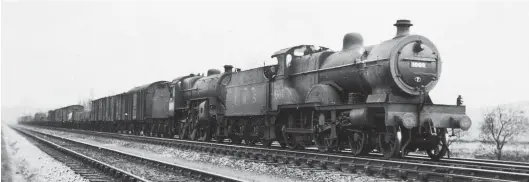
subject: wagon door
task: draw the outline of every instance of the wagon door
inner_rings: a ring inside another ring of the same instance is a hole
[[[153,117],[154,111],[154,101],[156,98],[154,97],[154,93],[156,90],[156,85],[153,85],[146,89],[144,94],[145,98],[144,100],[145,102],[143,112],[144,110],[143,117],[146,118],[155,118]]]
[[[133,95],[132,101],[133,99],[132,106],[132,118],[130,119],[135,120],[136,118],[137,111],[138,97],[138,92],[135,92]]]

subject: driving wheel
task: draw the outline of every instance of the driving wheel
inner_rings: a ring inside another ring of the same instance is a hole
[[[395,158],[400,157],[400,140],[398,137],[398,127],[392,126],[387,126],[386,128],[386,132],[379,134],[378,141],[379,139],[379,147],[380,151],[384,156],[384,158]]]
[[[438,161],[445,156],[448,150],[447,143],[447,141],[445,133],[446,130],[442,129],[438,129],[437,142],[436,146],[428,150],[426,150],[427,153],[430,158],[435,161]]]
[[[355,156],[365,155],[369,153],[370,152],[369,139],[368,134],[364,132],[358,131],[354,131],[351,136],[350,134],[348,137],[348,143],[352,153]]]

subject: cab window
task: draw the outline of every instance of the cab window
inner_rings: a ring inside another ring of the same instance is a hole
[[[265,62],[265,66],[263,67],[263,71],[265,78],[270,79],[277,74],[278,70],[278,57],[274,57],[274,58],[269,59],[266,61]]]

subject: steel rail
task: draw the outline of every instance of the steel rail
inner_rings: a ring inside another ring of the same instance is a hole
[[[134,154],[129,153],[108,148],[101,146],[97,146],[84,142],[74,140],[54,135],[45,133],[38,131],[30,129],[24,128],[26,130],[45,136],[52,138],[69,142],[76,144],[98,149],[103,150],[110,153],[115,154],[140,161],[144,163],[148,163],[163,167],[184,175],[197,179],[208,181],[233,182],[242,182],[243,180],[228,176],[191,167],[167,162],[151,158],[144,156],[141,157]]]
[[[115,167],[111,165],[95,159],[80,153],[61,146],[40,137],[33,135],[28,132],[16,127],[10,127],[20,133],[48,146],[53,149],[58,151],[66,155],[68,155],[82,162],[107,174],[108,175],[113,177],[121,181],[132,182],[150,182],[150,181],[139,176],[137,176],[128,172]]]
[[[431,160],[428,156],[422,155],[409,155],[400,159],[396,158],[392,160],[408,161],[412,160],[417,162],[429,164],[438,164],[456,166],[463,167],[478,168],[483,169],[504,171],[511,172],[525,173],[529,173],[529,164],[525,164],[521,162],[510,163],[509,161],[501,162],[496,162],[494,161],[488,162],[477,160],[469,160],[449,158],[444,158],[440,161],[435,162]],[[347,158],[352,155],[346,150],[335,152],[331,154],[342,155]],[[375,158],[379,159],[383,156],[379,153],[371,153],[366,156],[360,156],[367,158]],[[317,148],[308,148],[305,150],[313,152],[320,153],[322,152],[317,151]],[[279,150],[286,150],[280,148],[279,145],[273,145],[273,147]]]
[[[509,164],[511,163],[507,161],[503,162],[485,162],[478,160],[467,160],[450,158],[450,159],[443,158],[441,161],[435,162],[429,159],[428,157],[419,155],[409,155],[404,158],[400,159],[391,159],[393,160],[411,162],[416,162],[426,164],[432,164],[450,166],[460,167],[475,168],[487,170],[493,170],[509,172],[522,173],[529,173],[529,165],[522,165],[525,163],[518,162],[514,164]],[[316,150],[307,149],[303,151],[308,151],[320,154],[325,154],[343,155],[343,157],[353,157],[346,151],[342,151],[331,153],[323,153]],[[377,157],[374,159],[380,159],[381,154],[376,153],[372,153],[367,156],[360,156],[363,158],[370,158]],[[68,129],[66,128],[61,128],[43,127],[57,130],[70,131],[80,131],[82,132],[87,130]],[[276,144],[271,147],[282,151],[291,151],[287,149],[281,148]],[[147,136],[140,136],[125,134],[121,134],[123,135],[141,137],[149,137]],[[106,134],[109,132],[88,131],[99,133]],[[239,145],[223,143],[224,145],[241,146]],[[151,137],[149,138],[162,139],[157,137]],[[179,140],[177,139],[168,139],[171,140]],[[247,147],[251,147],[243,145],[242,146]],[[188,139],[183,141],[189,141]]]
[[[300,165],[353,172],[362,171],[369,175],[376,173],[382,177],[394,177],[402,179],[406,179],[413,177],[422,181],[434,180],[453,181],[529,181],[529,173],[510,172],[495,170],[466,167],[462,167],[450,165],[426,164],[420,161],[389,160],[378,158],[357,157],[325,153],[327,154],[303,151],[280,150],[276,149],[236,145],[184,140],[140,136],[124,134],[59,128],[52,128],[66,131],[119,139],[137,141],[146,143],[173,146],[179,148],[232,155],[253,159],[279,163]]]
[[[424,163],[435,163],[439,164],[452,165],[467,166],[471,167],[474,166],[483,169],[497,170],[510,172],[529,173],[529,164],[522,165],[524,164],[509,163],[489,162],[485,162],[477,160],[468,160],[448,158],[444,158],[440,161],[436,162],[432,161],[428,156],[414,155],[409,155],[402,159],[405,160],[415,160],[420,161]],[[371,156],[382,157],[382,155],[377,153],[373,153],[369,155]]]
[[[465,161],[479,162],[490,163],[503,164],[514,165],[518,165],[527,167],[529,170],[529,164],[528,162],[510,161],[499,160],[489,159],[483,159],[465,158],[456,157],[452,157],[450,158],[443,158],[443,160]],[[428,157],[425,155],[411,154],[407,156],[414,157]]]

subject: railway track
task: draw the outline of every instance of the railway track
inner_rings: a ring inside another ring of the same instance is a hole
[[[529,173],[529,164],[525,163],[515,162],[503,161],[481,160],[464,159],[458,158],[452,158],[448,159],[444,159],[440,162],[443,163],[447,165],[454,165],[452,164],[462,165],[475,166],[482,169],[496,170],[510,172],[525,173]],[[405,158],[408,159],[416,159],[421,160],[427,162],[433,162],[426,156],[412,155],[414,156],[409,156]]]
[[[264,148],[256,146],[245,146],[173,139],[169,139],[139,136],[114,133],[98,132],[57,128],[50,128],[52,129],[111,138],[134,141],[145,143],[169,146],[180,148],[235,156],[270,163],[278,163],[318,168],[324,169],[345,171],[355,173],[362,172],[368,175],[374,175],[385,178],[412,179],[416,179],[420,181],[529,181],[529,166],[522,163],[495,162],[480,160],[470,160],[456,159],[444,160],[440,162],[433,162],[422,156],[413,156],[402,159],[387,160],[380,157],[373,156],[363,157],[353,157],[343,152],[331,154],[308,150],[302,151],[296,151],[274,148]]]
[[[52,157],[70,167],[73,171],[90,181],[148,181],[148,180],[114,167],[110,165],[80,153],[61,146],[42,138],[28,133],[28,132],[20,130],[19,128],[11,127],[16,131],[26,137],[40,149]]]
[[[444,159],[442,160],[447,160],[464,161],[478,162],[491,163],[501,164],[514,165],[522,165],[529,166],[529,163],[525,162],[511,161],[493,160],[485,159],[480,159],[462,158],[452,158],[448,159]],[[421,157],[425,158],[428,156],[424,155],[408,155],[411,157]]]
[[[409,155],[402,159],[392,159],[394,160],[405,161],[410,161],[417,162],[425,164],[440,164],[450,166],[466,167],[483,169],[503,171],[508,172],[529,173],[529,163],[518,162],[514,161],[506,161],[490,160],[474,159],[452,158],[445,158],[438,162],[433,162],[427,155],[421,155],[413,154]],[[370,155],[362,157],[378,159],[382,158],[382,155],[378,153],[371,153]],[[338,155],[342,155],[345,157],[350,157],[349,151],[342,151],[332,153]],[[322,153],[317,151],[316,147],[313,152],[318,153]],[[275,148],[280,149],[279,145],[276,145]],[[326,152],[321,154],[327,154]]]
[[[39,149],[60,162],[66,165],[76,173],[83,177],[83,178],[88,180],[92,182],[115,181],[119,181],[119,176],[117,180],[112,174],[108,174],[102,171],[101,172],[102,168],[97,168],[97,166],[90,166],[87,162],[83,162],[82,159],[79,159],[73,155],[69,155],[63,151],[55,149],[48,145],[43,142],[40,142],[33,138],[29,138],[30,141],[39,148]],[[133,180],[128,180],[131,181]],[[142,180],[137,180],[140,181]]]
[[[86,143],[72,140],[58,136],[52,135],[26,128],[10,127],[22,134],[54,148],[63,153],[74,157],[84,164],[87,164],[99,169],[100,173],[104,173],[110,178],[100,178],[97,174],[87,173],[87,179],[97,181],[208,181],[235,182],[242,181],[235,178],[197,169],[157,160],[146,157],[141,157],[128,153]],[[84,169],[76,170],[72,168],[76,172],[80,173],[83,176]],[[131,172],[126,172],[130,170],[143,175],[136,175]],[[101,160],[110,160],[113,162],[104,162]],[[126,165],[128,170],[121,169]],[[72,160],[65,159],[67,162]],[[93,176],[97,178],[90,178]]]
[[[529,163],[525,162],[509,161],[491,160],[483,159],[461,158],[444,158],[439,162],[435,162],[431,160],[429,156],[425,155],[415,154],[408,154],[404,159],[404,161],[408,160],[412,160],[416,162],[424,163],[439,164],[452,165],[474,167],[485,169],[497,170],[515,172],[525,173],[529,173]],[[346,157],[351,156],[350,151],[346,150],[335,152],[332,154],[343,155]],[[379,153],[372,153],[367,156],[363,157],[381,158],[383,156]],[[285,150],[280,147],[278,143],[272,145],[272,148],[275,148],[279,150]],[[316,147],[306,149],[316,153],[322,153],[318,152]],[[393,159],[396,160],[401,160],[399,159]],[[321,154],[326,154],[325,152]]]

